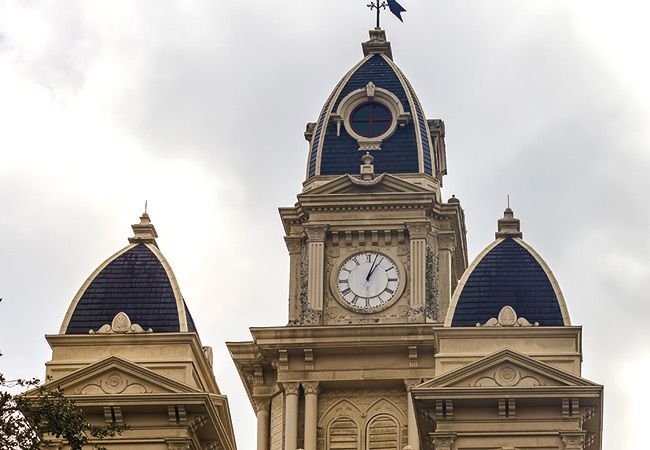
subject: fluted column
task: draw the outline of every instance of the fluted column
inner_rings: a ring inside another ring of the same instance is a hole
[[[410,304],[411,308],[416,309],[424,307],[425,301],[425,290],[426,248],[426,240],[430,227],[430,222],[414,222],[406,224],[409,233],[410,247]]]
[[[420,450],[420,441],[417,428],[416,417],[411,391],[412,388],[420,383],[420,379],[406,379],[404,381],[407,392],[407,418],[408,422],[407,427],[408,445],[413,450]]]
[[[319,382],[304,382],[302,383],[305,395],[305,415],[304,438],[304,450],[317,450],[317,411],[319,388]]]
[[[283,386],[285,398],[285,450],[297,450],[297,435],[298,403],[299,383],[295,382],[296,383],[284,383]]]
[[[257,423],[257,450],[269,450],[269,416],[270,404],[268,398],[263,398],[255,400]]]
[[[327,225],[308,225],[304,228],[308,238],[308,256],[309,262],[308,285],[308,297],[310,308],[316,310],[322,310],[323,306],[323,299],[324,257],[325,241]]]

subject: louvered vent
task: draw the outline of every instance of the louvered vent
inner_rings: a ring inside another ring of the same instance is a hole
[[[329,431],[329,442],[328,449],[333,450],[359,450],[359,441],[357,424],[351,419],[347,418],[338,418],[331,423]]]
[[[398,430],[397,421],[391,416],[385,415],[381,415],[372,419],[368,428],[368,450],[398,450]]]

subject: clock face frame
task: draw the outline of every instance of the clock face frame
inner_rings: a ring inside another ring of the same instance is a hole
[[[345,258],[342,262],[333,268],[330,281],[332,293],[339,303],[346,308],[356,312],[366,314],[380,312],[392,306],[402,295],[406,282],[405,273],[401,264],[398,259],[381,252],[367,250],[354,253]]]

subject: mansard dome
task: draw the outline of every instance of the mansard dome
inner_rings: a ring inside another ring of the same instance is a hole
[[[514,218],[513,211],[508,208],[503,219],[499,219],[499,230],[496,234],[496,240],[481,252],[462,277],[452,299],[445,326],[470,327],[481,325],[512,326],[528,325],[551,326],[570,326],[570,321],[562,293],[549,267],[535,251],[523,240],[519,227],[519,220]]]
[[[310,141],[307,178],[322,175],[336,175],[359,173],[360,158],[367,151],[372,152],[376,171],[400,174],[427,174],[439,179],[446,173],[444,166],[444,143],[437,142],[437,136],[444,136],[444,126],[441,120],[426,120],[423,109],[410,83],[392,60],[392,53],[383,30],[376,29],[370,31],[371,39],[363,44],[365,57],[360,61],[342,78],[326,101],[316,123],[309,126],[306,135]]]
[[[171,268],[156,244],[156,232],[146,213],[141,216],[139,224],[133,226],[135,236],[129,239],[130,244],[103,262],[91,275],[83,285],[73,300],[61,327],[60,334],[85,334],[97,332],[192,332],[196,331],[192,318],[181,295],[179,287]],[[116,330],[117,325],[129,324],[122,330]]]

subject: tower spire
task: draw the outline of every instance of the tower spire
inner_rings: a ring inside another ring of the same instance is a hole
[[[498,229],[494,236],[498,239],[499,238],[512,237],[522,238],[522,233],[520,229],[520,220],[514,217],[513,211],[510,207],[509,194],[507,200],[508,205],[504,212],[504,217],[498,220]]]

